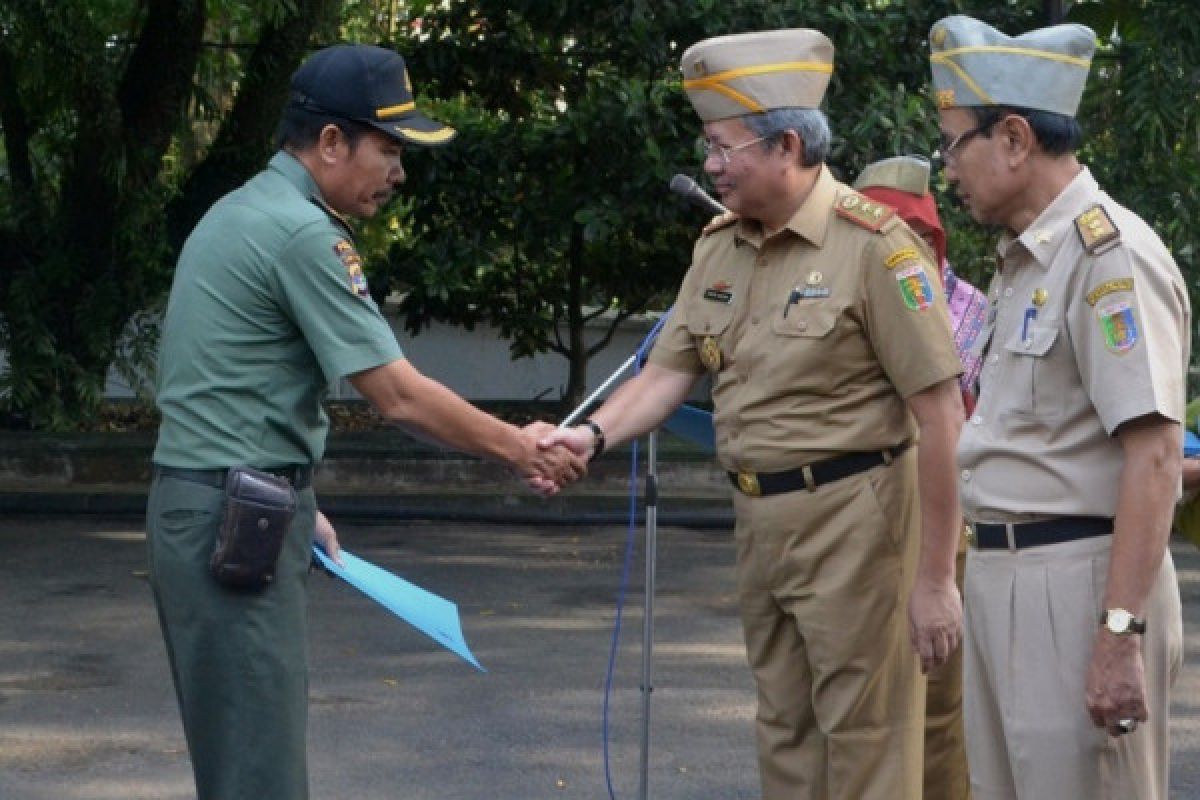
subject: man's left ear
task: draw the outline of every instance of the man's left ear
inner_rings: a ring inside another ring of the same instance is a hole
[[[1006,146],[1011,158],[1020,161],[1028,157],[1035,147],[1037,143],[1036,137],[1027,119],[1017,114],[1009,114],[1001,123],[1001,134],[1004,138]]]
[[[345,142],[345,135],[337,125],[329,124],[323,127],[318,136],[318,150],[323,161],[332,162],[340,159],[339,149]]]
[[[780,138],[781,149],[785,155],[796,159],[798,163],[802,163],[805,144],[803,139],[795,129],[789,129],[784,131]]]

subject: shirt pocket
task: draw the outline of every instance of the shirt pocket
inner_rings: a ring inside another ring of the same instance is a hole
[[[796,337],[810,339],[820,339],[826,337],[836,325],[841,309],[827,303],[814,303],[806,305],[801,301],[785,308],[785,313],[773,317],[772,328],[775,334],[786,337]]]
[[[727,363],[731,353],[732,345],[727,336],[734,317],[734,308],[732,304],[706,302],[702,307],[689,309],[686,327],[692,337],[697,351],[704,358],[705,348],[704,344],[706,339],[714,339],[722,354],[722,361],[718,368]],[[706,361],[705,365],[711,372],[714,368]]]
[[[1001,391],[1010,398],[1005,404],[1007,410],[1026,416],[1045,417],[1060,413],[1064,399],[1062,382],[1057,373],[1054,346],[1060,334],[1058,327],[1030,326],[1024,337],[1019,329],[1003,344],[1011,359],[1012,367],[1009,377]]]

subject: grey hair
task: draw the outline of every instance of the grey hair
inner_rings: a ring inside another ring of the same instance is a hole
[[[794,130],[804,142],[803,167],[813,167],[822,164],[827,160],[831,149],[832,135],[826,115],[819,109],[790,107],[770,110],[763,113],[746,115],[742,118],[746,126],[758,136],[774,141],[788,130]]]

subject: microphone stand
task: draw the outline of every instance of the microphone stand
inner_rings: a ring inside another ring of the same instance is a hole
[[[649,739],[650,735],[650,697],[653,690],[652,667],[657,536],[657,428],[647,435],[647,459],[645,531],[645,559],[641,667],[641,721],[638,800],[648,800]],[[559,424],[559,428],[569,427],[589,410],[598,398],[637,362],[645,344],[632,355]],[[657,335],[657,327],[646,339],[651,339]]]

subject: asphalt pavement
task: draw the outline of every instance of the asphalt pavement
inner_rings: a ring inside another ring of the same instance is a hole
[[[480,673],[342,583],[316,574],[311,582],[310,772],[314,799],[543,800],[609,797],[608,773],[615,798],[638,797],[642,706],[642,527],[638,529],[612,683],[605,754],[605,684],[628,530],[623,526],[394,522],[355,522],[338,525],[345,548],[459,604],[466,639],[488,673]],[[0,590],[5,612],[0,618],[0,797],[9,800],[178,800],[194,796],[183,738],[145,572],[141,520],[0,516]],[[745,665],[733,594],[731,534],[728,530],[661,527],[658,536],[647,796],[660,800],[757,798],[758,791],[753,752],[753,687]],[[1174,544],[1184,602],[1188,656],[1173,707],[1172,798],[1200,798],[1200,549]]]

